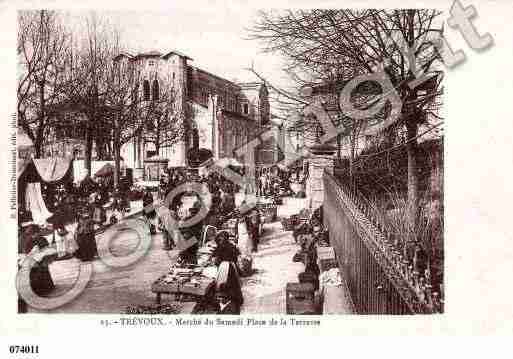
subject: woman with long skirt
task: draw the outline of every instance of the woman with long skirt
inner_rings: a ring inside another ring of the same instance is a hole
[[[31,267],[29,277],[30,275],[30,284],[33,292],[39,296],[47,296],[55,287],[54,283],[49,270],[49,264],[53,261],[54,257],[49,255],[42,258]],[[40,232],[38,232],[28,241],[26,251],[27,254],[31,254],[35,251],[41,251],[49,246],[48,241],[44,238]]]
[[[83,261],[90,261],[94,259],[97,254],[97,249],[95,237],[94,222],[91,218],[89,213],[85,212],[80,218],[76,233],[76,241],[78,246],[78,250],[76,252],[76,257]]]

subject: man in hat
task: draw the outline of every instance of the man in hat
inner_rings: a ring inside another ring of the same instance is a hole
[[[195,201],[192,206],[189,210],[189,215],[186,219],[186,220],[190,220],[194,219],[195,223],[190,226],[189,229],[192,234],[196,239],[200,240],[202,234],[204,222],[204,218],[196,218],[194,217],[200,216],[201,206],[202,206],[200,202],[199,201]]]
[[[221,290],[216,294],[216,298],[218,303],[217,314],[224,315],[240,315],[240,305],[236,301],[232,300],[231,295],[225,290]]]
[[[247,218],[248,226],[248,231],[250,235],[251,239],[253,243],[253,251],[256,252],[258,251],[259,238],[260,216],[260,215],[258,211],[259,210],[253,209],[250,214]]]

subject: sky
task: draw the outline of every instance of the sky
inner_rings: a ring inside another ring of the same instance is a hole
[[[164,53],[169,50],[177,50],[184,53],[193,59],[191,64],[228,80],[249,81],[258,80],[255,76],[245,69],[252,65],[256,70],[272,83],[281,86],[287,86],[291,84],[287,77],[282,70],[283,66],[283,60],[278,54],[268,54],[261,52],[262,44],[255,40],[248,40],[246,28],[251,25],[256,17],[256,10],[240,7],[224,7],[171,8],[161,11],[99,11],[99,15],[118,27],[122,32],[122,38],[130,52],[134,53],[142,51],[157,50]],[[87,12],[71,13],[72,22],[83,19]]]

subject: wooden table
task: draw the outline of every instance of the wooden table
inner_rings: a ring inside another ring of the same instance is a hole
[[[167,277],[167,274],[154,281],[151,287],[152,292],[156,294],[156,300],[157,304],[161,304],[161,298],[162,294],[168,294],[180,297],[184,295],[188,295],[193,297],[200,301],[214,295],[215,289],[215,279],[203,276],[197,276],[191,277],[198,281],[197,285],[189,280],[185,281],[179,281],[167,282],[163,279]]]

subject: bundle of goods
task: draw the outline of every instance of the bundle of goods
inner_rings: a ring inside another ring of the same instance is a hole
[[[238,238],[238,219],[236,218],[230,218],[222,224],[221,229],[226,230],[230,233],[230,235],[231,239],[237,242]]]
[[[313,285],[310,283],[287,283],[286,288],[286,314],[303,315],[313,314],[317,314],[315,303],[314,294],[315,290]]]
[[[253,260],[251,256],[247,255],[240,255],[238,258],[238,263],[239,273],[241,277],[246,277],[251,276],[252,272],[252,266]]]
[[[273,198],[273,203],[276,205],[283,205],[283,201],[282,197],[278,196],[280,195],[275,195]]]
[[[270,223],[275,221],[277,216],[277,206],[273,203],[268,202],[264,203],[258,203],[257,207],[260,212],[262,215],[263,219],[263,223]]]
[[[292,215],[291,217],[287,218],[282,218],[281,221],[282,226],[285,232],[286,231],[293,231],[295,226],[297,223],[299,218],[298,215]]]
[[[148,315],[159,314],[180,314],[180,307],[176,305],[168,304],[163,305],[158,305],[146,306],[142,305],[134,307],[128,306],[123,314],[144,314]]]
[[[296,195],[296,198],[300,198],[301,199],[306,198],[306,194],[305,191],[301,191],[303,190],[299,191]]]
[[[127,193],[128,200],[131,201],[139,201],[143,199],[144,193],[144,188],[140,186],[135,185],[130,188],[130,189]]]
[[[326,286],[339,286],[343,284],[339,269],[337,268],[333,268],[329,270],[322,273],[319,277],[319,281],[323,287]]]
[[[315,272],[306,271],[304,272],[299,273],[298,277],[299,283],[311,283],[313,286],[315,291],[319,289],[319,279]]]
[[[204,268],[195,266],[196,267],[180,267],[176,266],[171,268],[170,272],[155,281],[152,286],[152,291],[157,293],[162,292],[170,293],[191,295],[190,299],[194,299],[197,296],[205,296],[210,292],[214,284],[214,279],[203,275]],[[182,296],[183,301],[185,297]]]

